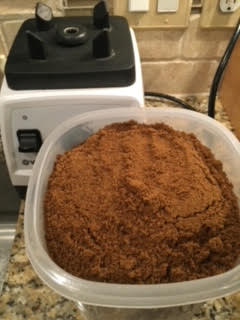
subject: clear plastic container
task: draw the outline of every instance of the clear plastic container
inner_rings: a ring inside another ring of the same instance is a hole
[[[163,122],[179,130],[194,133],[204,145],[208,146],[219,160],[223,163],[224,169],[234,186],[234,190],[240,204],[240,143],[231,132],[218,122],[206,116],[193,111],[171,108],[133,108],[129,109],[114,109],[103,111],[99,111],[82,114],[64,122],[51,133],[44,143],[37,158],[30,181],[27,194],[25,214],[25,240],[27,253],[33,267],[40,278],[50,287],[61,295],[78,302],[80,306],[84,304],[122,308],[157,308],[195,303],[226,295],[240,290],[240,263],[231,270],[223,274],[198,280],[166,284],[144,285],[127,285],[102,283],[84,280],[71,275],[55,264],[49,256],[46,247],[44,235],[43,201],[49,177],[57,154],[63,153],[86,139],[87,137],[110,123],[127,121],[133,119],[139,122],[150,123]]]

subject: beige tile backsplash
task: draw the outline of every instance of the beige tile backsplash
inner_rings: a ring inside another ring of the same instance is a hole
[[[5,61],[5,56],[4,55],[0,55],[0,83],[1,83],[3,76],[3,72]]]
[[[207,30],[200,27],[200,14],[192,14],[190,18],[189,28],[181,30],[163,30],[159,29],[151,30],[135,30],[141,58],[145,90],[154,91],[172,94],[202,94],[207,93],[219,60],[225,49],[233,31],[228,29],[214,30]],[[37,0],[0,0],[0,64],[3,65],[5,57],[23,20],[33,15],[33,8]],[[52,6],[54,10],[54,15],[64,15],[64,5],[63,0],[44,0],[44,2]],[[72,8],[73,12],[76,9]]]
[[[172,94],[196,94],[205,93],[209,90],[210,84],[217,66],[217,61],[185,61],[177,60],[179,61],[159,62],[143,62],[142,66],[144,81],[145,91],[153,91]]]
[[[135,32],[142,61],[159,61],[163,60],[168,61],[168,60],[177,59],[181,56],[181,52],[183,36],[183,31],[179,30],[136,30]]]
[[[2,31],[2,29],[0,26],[0,56],[5,55],[6,55],[7,51],[7,50],[4,38]]]
[[[6,45],[8,49],[9,50],[15,37],[17,32],[23,21],[21,20],[9,20],[11,21],[6,21],[2,22],[2,32],[5,39]]]
[[[209,59],[220,58],[223,54],[226,47],[233,31],[230,29],[214,30],[202,29],[200,26],[200,20],[199,15],[191,15],[190,20],[190,27],[184,31],[184,38],[182,50],[182,57],[186,59]]]

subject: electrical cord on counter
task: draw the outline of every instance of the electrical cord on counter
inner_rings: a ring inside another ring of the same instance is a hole
[[[190,105],[184,101],[180,99],[173,96],[161,93],[149,92],[145,92],[145,98],[149,98],[153,97],[154,98],[158,98],[162,99],[169,100],[178,104],[182,107],[186,109],[193,110],[194,112],[194,108]]]
[[[238,23],[226,49],[226,50],[219,64],[211,85],[208,104],[208,116],[214,118],[215,114],[215,105],[217,93],[220,81],[227,65],[231,56],[232,52],[239,37],[240,33],[240,18],[238,22]],[[175,102],[183,108],[190,110],[195,110],[193,107],[184,101],[180,99],[173,96],[161,93],[151,92],[145,92],[145,98],[152,98],[150,97],[168,100]]]

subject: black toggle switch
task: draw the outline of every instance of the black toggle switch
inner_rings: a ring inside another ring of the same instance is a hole
[[[40,131],[36,129],[22,129],[17,131],[17,135],[19,144],[19,149],[18,147],[19,152],[26,153],[35,153],[39,151],[42,144],[42,140]]]
[[[109,15],[105,1],[101,1],[95,5],[93,12],[93,22],[96,28],[101,29],[109,28],[110,27],[109,20]]]
[[[40,31],[46,31],[50,29],[53,25],[53,18],[52,9],[48,6],[45,4],[38,2],[35,8],[35,12],[36,24],[39,32]]]

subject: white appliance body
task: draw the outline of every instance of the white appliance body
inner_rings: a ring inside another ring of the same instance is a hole
[[[23,153],[18,150],[19,144],[17,134],[17,130],[34,129],[40,130],[43,142],[51,131],[65,120],[73,116],[83,113],[96,110],[111,108],[119,108],[144,107],[144,97],[141,68],[140,60],[135,36],[132,29],[131,34],[134,52],[135,64],[135,82],[131,85],[126,87],[81,89],[35,90],[13,90],[8,87],[5,77],[2,84],[0,100],[0,109],[1,131],[4,152],[11,180],[14,186],[27,186],[37,154],[38,153]]]

